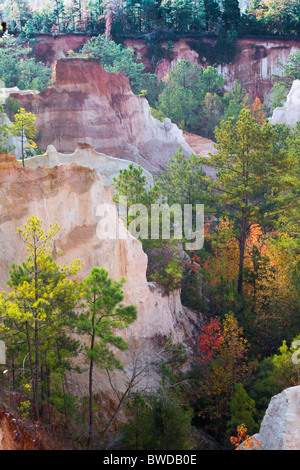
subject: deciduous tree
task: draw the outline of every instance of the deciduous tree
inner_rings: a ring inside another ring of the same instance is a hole
[[[20,140],[21,144],[22,160],[23,168],[25,165],[24,161],[25,157],[25,149],[32,149],[36,148],[36,144],[33,139],[35,139],[37,131],[35,123],[36,119],[35,115],[29,112],[27,113],[24,108],[20,108],[15,115],[15,120],[12,126],[12,135],[16,137]]]
[[[2,292],[0,298],[1,304],[1,317],[4,323],[4,331],[8,330],[9,334],[17,335],[21,343],[25,344],[30,366],[30,382],[32,386],[33,399],[36,421],[40,416],[40,388],[42,379],[41,373],[47,366],[47,362],[52,352],[57,350],[58,344],[71,326],[72,313],[79,298],[80,292],[74,276],[80,268],[80,261],[76,260],[68,266],[59,267],[53,259],[51,253],[54,238],[59,229],[58,225],[51,225],[49,231],[45,232],[42,226],[42,220],[32,215],[23,227],[18,228],[17,233],[25,244],[28,255],[23,265],[12,265],[8,284],[12,290],[8,293]]]

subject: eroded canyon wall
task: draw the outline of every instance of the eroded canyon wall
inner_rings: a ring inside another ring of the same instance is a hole
[[[69,51],[76,51],[82,47],[91,37],[87,35],[75,34],[57,35],[48,33],[48,34],[38,35],[38,40],[33,46],[36,59],[45,63],[48,67],[52,67],[57,60],[67,56]]]
[[[48,145],[54,145],[59,152],[66,153],[73,153],[79,143],[85,143],[90,145],[97,151],[110,156],[126,159],[134,162],[151,172],[162,170],[180,146],[186,155],[190,155],[192,150],[185,141],[182,131],[167,118],[163,123],[153,118],[148,101],[144,98],[133,94],[126,76],[121,72],[117,74],[106,72],[98,60],[87,59],[62,59],[56,62],[55,73],[55,81],[53,85],[40,93],[25,91],[11,94],[26,110],[35,114],[37,127],[41,137],[37,144],[45,151]]]
[[[285,64],[288,59],[290,54],[300,49],[300,40],[294,39],[274,39],[252,38],[241,38],[237,40],[236,49],[236,53],[232,64],[220,66],[221,73],[226,76],[226,84],[228,88],[231,88],[235,79],[247,90],[252,99],[258,97],[263,101],[266,94],[270,93],[273,85],[272,74],[282,74],[282,68],[277,64],[278,60]]]
[[[5,290],[11,263],[21,263],[26,257],[25,245],[16,234],[16,229],[24,224],[32,214],[42,219],[46,231],[51,223],[58,223],[61,229],[56,236],[53,254],[60,265],[79,258],[84,264],[78,275],[79,280],[85,278],[94,266],[104,267],[112,278],[118,280],[124,275],[126,281],[124,288],[124,303],[136,305],[138,312],[138,319],[123,333],[127,339],[137,341],[140,347],[140,363],[146,362],[153,353],[153,340],[157,337],[172,335],[174,341],[190,341],[193,336],[194,327],[200,320],[196,315],[181,305],[179,290],[167,296],[155,283],[148,283],[146,278],[147,256],[143,251],[141,243],[130,235],[118,217],[116,207],[112,201],[113,190],[104,184],[97,170],[73,163],[47,168],[0,168],[0,202],[1,206],[0,225],[0,286]],[[71,375],[69,382],[69,391],[80,396],[87,395],[88,378],[86,372],[77,376]],[[112,392],[106,375],[97,374],[95,381],[95,393]],[[121,238],[111,239],[99,236],[99,231],[108,225],[115,227]],[[115,382],[119,390],[123,389],[126,375],[122,372],[114,372]],[[130,356],[122,352],[118,357],[125,365],[125,372],[130,373]],[[109,210],[106,218],[99,212],[99,206],[109,203]],[[157,377],[153,371],[148,378],[149,387],[155,385]],[[79,364],[84,368],[84,360],[80,357]],[[56,256],[61,249],[63,256]]]
[[[236,42],[236,52],[232,63],[224,64],[218,66],[219,72],[223,74],[226,78],[226,89],[231,89],[235,80],[238,80],[241,85],[246,89],[252,99],[258,97],[263,101],[265,94],[269,93],[272,87],[272,74],[281,72],[281,68],[277,64],[278,59],[285,64],[290,54],[300,49],[300,39],[275,39],[255,37],[246,38],[239,38]],[[172,69],[179,60],[187,60],[200,66],[215,65],[209,62],[205,50],[214,46],[216,42],[214,39],[202,37],[199,39],[188,36],[176,41],[172,44],[174,57],[169,64]],[[142,55],[142,60],[148,70],[151,70],[151,64],[147,52],[147,47],[142,40],[133,40],[129,39],[125,41],[126,46],[131,47]],[[166,47],[167,43],[163,42],[161,46]]]
[[[78,144],[76,150],[71,154],[63,154],[58,152],[53,145],[48,146],[47,150],[44,155],[39,155],[26,159],[26,167],[32,168],[45,167],[51,168],[57,165],[75,163],[96,169],[99,173],[104,183],[112,187],[114,178],[118,178],[120,170],[127,169],[132,162],[126,160],[108,156],[102,153],[96,152],[92,147],[87,144]],[[154,185],[154,180],[152,174],[143,168],[143,176],[145,176],[148,183],[148,188]],[[134,167],[138,166],[133,163]]]
[[[226,85],[227,89],[231,88],[235,79],[239,81],[246,89],[252,98],[259,97],[263,99],[266,93],[270,92],[272,85],[271,74],[281,72],[277,64],[278,59],[285,63],[292,52],[300,49],[300,40],[296,38],[290,39],[281,38],[246,37],[237,39],[236,46],[236,51],[233,62],[219,66],[219,71],[226,76]],[[89,40],[90,36],[71,34],[56,36],[50,35],[38,35],[38,41],[34,48],[37,59],[43,61],[49,66],[53,66],[56,60],[68,55],[69,50],[78,50]],[[205,53],[198,50],[205,51],[206,47],[215,46],[216,40],[203,36],[197,38],[188,36],[172,42],[174,57],[170,64],[172,69],[178,60],[186,59],[201,66],[210,64]],[[127,39],[123,42],[127,47],[131,47],[142,56],[142,60],[147,70],[153,72],[153,65],[149,56],[147,46],[142,39]],[[166,47],[167,41],[161,43],[161,47]]]

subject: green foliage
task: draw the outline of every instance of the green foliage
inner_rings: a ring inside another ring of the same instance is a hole
[[[235,126],[231,118],[227,121],[222,121],[220,127],[215,130],[217,142],[218,153],[211,156],[208,164],[213,166],[217,172],[217,178],[212,188],[217,191],[215,198],[221,203],[222,211],[234,221],[234,233],[239,245],[240,253],[238,287],[238,292],[242,293],[243,275],[243,269],[246,241],[249,235],[251,225],[256,223],[268,226],[274,226],[280,212],[281,194],[284,200],[285,191],[291,186],[291,178],[287,177],[286,171],[295,172],[295,159],[291,160],[285,151],[281,151],[277,155],[272,152],[276,144],[274,132],[271,125],[266,123],[262,126],[256,123],[254,118],[249,110],[243,109]],[[204,164],[207,160],[202,159]],[[276,186],[277,192],[273,191]]]
[[[240,16],[240,12],[239,1],[237,0],[224,0],[224,9],[223,18],[225,30],[228,31],[238,30],[239,26]]]
[[[180,288],[183,275],[183,271],[182,264],[180,259],[171,259],[166,262],[164,254],[159,257],[162,262],[152,260],[152,263],[155,263],[153,268],[154,272],[150,277],[151,280],[164,287],[168,293]],[[163,251],[164,252],[166,248],[164,246]]]
[[[74,0],[70,1],[60,0],[46,4],[39,5],[33,9],[29,8],[29,3],[25,0],[6,0],[4,4],[4,16],[9,26],[9,30],[31,38],[38,33],[84,33],[93,35],[106,33],[119,42],[127,34],[145,34],[154,44],[154,53],[151,57],[157,55],[156,43],[158,39],[166,40],[177,35],[189,33],[210,32],[215,33],[222,30],[230,32],[235,30],[245,34],[295,36],[299,33],[299,0],[292,0],[288,3],[284,0],[250,0],[223,0],[222,5],[220,0],[156,0],[128,0],[123,2],[117,1],[110,3],[93,0]]]
[[[211,66],[201,68],[196,65],[192,65],[189,61],[183,60],[176,64],[174,70],[170,72],[166,85],[160,95],[155,117],[162,119],[162,117],[168,117],[182,129],[213,139],[215,127],[220,123],[223,118],[233,117],[236,121],[241,109],[248,104],[245,90],[235,81],[233,91],[224,93],[224,88],[225,80],[223,76],[219,75],[217,69]]]
[[[17,100],[10,97],[8,97],[4,105],[4,110],[6,114],[7,114],[11,122],[12,121],[13,123],[15,114],[19,111],[20,107],[19,103]]]
[[[296,51],[291,53],[285,63],[277,59],[277,66],[281,68],[280,73],[274,74],[273,75],[274,84],[270,94],[267,98],[270,108],[271,113],[276,107],[283,106],[289,91],[294,80],[300,79],[300,51]]]
[[[152,433],[155,425],[154,422],[154,417],[149,406],[141,396],[137,395],[129,406],[127,411],[129,419],[122,432],[122,441],[121,446],[122,450],[141,450],[152,449]]]
[[[29,58],[32,51],[30,47],[29,47],[18,38],[16,38],[10,35],[6,35],[2,40],[0,51],[0,77],[5,83],[5,87],[12,87],[16,86],[21,89],[33,89],[41,91],[48,86],[51,76],[51,69],[46,67],[40,62],[36,62],[34,58]]]
[[[249,29],[253,27],[255,34],[269,34],[283,36],[296,36],[299,32],[299,4],[298,0],[292,0],[288,3],[283,0],[271,0],[266,3],[262,0],[258,1],[252,0],[249,5],[247,11],[250,23],[247,25]]]
[[[288,347],[285,340],[279,348],[279,354],[275,354],[271,357],[267,357],[260,362],[256,376],[256,379],[250,391],[250,395],[255,401],[260,423],[272,397],[283,391],[283,390],[299,383],[299,365],[293,363],[292,356],[295,351],[292,347]],[[299,335],[293,341],[299,340]]]
[[[166,355],[162,360],[160,364],[161,378],[161,384],[156,393],[148,393],[143,395],[137,394],[128,407],[129,420],[125,426],[121,431],[122,441],[122,449],[131,450],[191,450],[193,447],[192,441],[193,433],[193,428],[191,424],[192,416],[192,410],[186,403],[184,384],[184,377],[181,371],[182,366],[187,362],[187,355],[183,344],[173,344],[171,337],[162,337],[162,344],[166,350]]]
[[[124,351],[128,347],[126,341],[120,336],[116,336],[116,330],[122,330],[133,322],[137,317],[137,311],[136,307],[132,305],[127,306],[121,305],[124,298],[122,287],[126,279],[122,278],[119,282],[113,281],[108,277],[108,273],[105,269],[94,267],[89,275],[82,283],[84,304],[83,306],[84,310],[80,315],[77,325],[78,334],[79,333],[87,338],[84,349],[87,361],[89,364],[89,445],[92,449],[94,438],[94,417],[93,394],[93,370],[95,364],[99,369],[112,370],[116,368],[122,369],[122,365],[115,355],[114,348]]]
[[[214,0],[204,0],[205,22],[206,20],[206,30],[209,31],[214,30],[218,25],[221,14],[220,7],[218,1]]]
[[[168,117],[181,128],[217,141],[218,153],[207,160],[194,155],[188,159],[178,150],[164,171],[156,178],[154,187],[149,188],[142,169],[131,164],[114,179],[114,201],[119,204],[121,195],[127,197],[127,211],[132,204],[144,204],[148,210],[159,200],[182,207],[186,204],[192,204],[194,220],[196,204],[204,204],[206,213],[212,219],[203,249],[189,259],[175,236],[175,215],[172,220],[171,240],[141,240],[148,259],[148,279],[164,287],[167,294],[181,287],[183,304],[222,319],[222,336],[207,364],[201,355],[190,376],[195,386],[189,397],[173,361],[160,363],[161,387],[156,393],[136,397],[129,406],[127,425],[120,431],[121,449],[140,450],[191,450],[192,414],[187,402],[193,403],[198,414],[193,421],[224,443],[228,433],[244,422],[250,435],[256,431],[272,396],[299,382],[299,365],[291,361],[295,350],[284,341],[277,354],[271,356],[284,337],[288,343],[299,331],[300,284],[299,269],[299,186],[300,125],[292,131],[285,125],[274,126],[256,120],[247,93],[237,81],[229,93],[224,90],[225,81],[214,66],[233,61],[237,34],[262,34],[299,35],[299,1],[252,0],[246,13],[241,15],[237,0],[224,0],[222,14],[217,0],[150,0],[121,2],[111,11],[97,0],[59,2],[30,12],[26,0],[14,0],[3,5],[11,30],[19,33],[18,37],[4,36],[0,50],[0,75],[6,86],[42,90],[50,83],[50,70],[32,58],[33,51],[22,38],[34,38],[40,31],[48,33],[88,32],[92,36],[79,53],[70,50],[69,57],[91,57],[101,62],[107,71],[126,75],[135,94],[148,98],[153,116],[162,121]],[[0,294],[0,307],[2,326],[1,337],[6,341],[8,362],[13,371],[12,386],[23,394],[18,410],[23,419],[30,417],[30,400],[34,406],[35,418],[44,417],[49,404],[66,417],[74,416],[84,432],[88,415],[90,446],[95,441],[96,413],[103,411],[94,398],[95,368],[105,371],[124,368],[116,352],[127,350],[127,343],[118,332],[131,324],[137,317],[136,307],[123,305],[123,278],[118,282],[110,279],[105,269],[95,268],[80,286],[74,278],[79,267],[77,263],[60,268],[52,258],[52,242],[58,227],[52,227],[48,233],[43,232],[40,221],[33,217],[20,233],[29,255],[21,265],[12,265],[8,284],[10,291]],[[173,43],[181,33],[205,31],[216,33],[214,41],[189,40],[189,45],[198,52],[203,68],[182,59],[159,83],[155,75],[146,72],[140,55],[116,42],[107,40],[109,23],[111,36],[120,41],[129,33],[146,33],[145,42],[152,72],[162,59],[173,60]],[[4,108],[13,123],[11,130],[6,124],[0,125],[0,148],[6,151],[5,142],[11,133],[35,147],[35,117],[19,107],[17,102],[9,98]],[[298,51],[290,55],[286,64],[278,62],[283,72],[274,78],[274,87],[264,106],[269,110],[282,105],[292,81],[300,78],[300,55]],[[75,331],[80,337],[88,366],[89,395],[81,402],[66,390],[66,375],[73,371],[72,359],[80,352],[80,343],[69,334]],[[202,168],[209,163],[217,173],[213,185]],[[260,363],[255,378],[251,358],[259,354]],[[218,233],[224,214],[228,219],[227,232]],[[252,228],[257,223],[259,238],[252,243]],[[177,368],[185,363],[175,350]],[[260,57],[260,48],[254,45],[254,58]],[[23,147],[23,158],[34,150]],[[134,220],[127,212],[127,227]],[[83,297],[78,316],[74,311]],[[234,310],[236,317],[225,314]]]
[[[113,178],[113,186],[116,191],[113,197],[115,203],[120,204],[119,209],[120,217],[126,228],[130,230],[132,223],[136,236],[137,236],[136,232],[140,224],[137,223],[138,217],[142,218],[147,230],[146,240],[148,236],[150,223],[151,205],[156,203],[158,196],[158,189],[155,185],[150,187],[146,177],[143,173],[143,169],[139,166],[135,167],[132,162],[128,167],[128,169],[120,170],[118,178]],[[140,210],[139,205],[143,205],[143,209],[147,209],[147,214]],[[142,227],[140,227],[141,237],[142,244],[144,240]],[[134,210],[134,205],[136,205],[137,212],[133,214]]]
[[[174,59],[173,48],[173,43],[169,40],[164,48],[159,38],[154,38],[149,35],[145,37],[145,42],[147,46],[147,51],[146,56],[150,61],[154,69],[164,58],[170,62]]]
[[[258,431],[257,426],[255,419],[256,411],[255,406],[255,402],[247,393],[242,384],[235,384],[235,390],[231,400],[230,407],[231,419],[227,422],[229,436],[233,434],[232,433],[239,425],[244,424],[246,427],[249,434],[251,435]]]
[[[154,203],[156,198],[155,193],[156,188],[151,188],[147,189],[148,182],[146,177],[143,172],[143,170],[140,166],[136,167],[133,163],[128,164],[128,169],[120,170],[118,178],[113,178],[113,186],[116,191],[114,195],[114,202],[119,203],[122,197],[127,199],[128,209],[131,205],[136,204],[143,204],[148,206],[152,203]]]
[[[21,402],[18,408],[18,412],[20,413],[21,418],[23,421],[26,420],[30,412],[31,407],[31,403],[29,400],[25,400]]]
[[[180,147],[171,159],[166,167],[166,171],[155,177],[155,182],[161,195],[166,202],[170,205],[178,203],[182,205],[187,204],[191,204],[194,210],[197,203],[200,204],[207,204],[209,200],[208,191],[208,187],[210,183],[210,179],[206,175],[201,165],[201,158],[194,154],[193,153],[189,159],[184,155]]]
[[[286,83],[280,82],[275,82],[272,90],[271,101],[270,105],[272,110],[273,110],[277,107],[281,107],[283,106],[287,96],[288,91]]]
[[[27,38],[31,38],[41,33],[45,33],[50,32],[52,27],[55,20],[53,13],[50,9],[46,7],[42,7],[40,10],[32,12],[31,17],[27,21],[22,31],[23,35]]]
[[[7,123],[3,122],[0,126],[0,151],[3,152],[8,153],[13,150],[14,146],[7,146],[6,144],[7,140],[11,134],[11,132],[12,126],[8,125]],[[0,105],[0,114],[4,113],[4,109],[2,105]]]
[[[104,269],[94,267],[87,278],[82,282],[83,293],[83,297],[85,301],[85,311],[79,316],[78,331],[82,334],[86,334],[92,336],[93,342],[89,347],[88,343],[85,348],[85,352],[89,361],[94,361],[98,367],[111,370],[116,367],[121,368],[121,364],[116,358],[109,346],[113,346],[121,350],[127,349],[127,345],[124,339],[115,335],[114,331],[123,329],[133,322],[137,318],[136,307],[132,306],[124,306],[120,303],[124,300],[124,295],[122,289],[125,280],[123,277],[119,282],[111,280],[108,276],[108,272]]]
[[[281,62],[280,60],[277,61],[277,65],[279,65],[282,69],[282,74],[290,83],[294,80],[300,79],[300,51],[293,51],[295,52],[291,53],[286,62],[286,63]],[[278,78],[277,76],[274,77]]]
[[[35,122],[36,122],[36,118],[34,114],[29,112],[27,113],[24,108],[20,108],[15,115],[15,120],[11,128],[11,134],[19,139],[21,143],[22,153],[22,158],[23,168],[25,165],[24,161],[25,157],[25,153],[27,149],[36,149],[36,144],[33,139],[35,139],[37,132]]]
[[[231,31],[229,30],[227,31],[223,28],[218,29],[217,37],[215,42],[211,43],[204,41],[200,42],[199,40],[197,41],[190,40],[186,42],[190,47],[198,53],[200,62],[202,62],[204,66],[207,62],[213,66],[226,63],[231,63],[234,58],[235,52],[235,46],[238,34],[235,30]]]
[[[151,114],[154,118],[159,120],[160,122],[164,122],[164,120],[168,117],[166,116],[165,116],[161,110],[156,109],[152,107],[151,108]]]
[[[250,105],[250,100],[245,90],[239,83],[236,79],[233,84],[233,88],[228,92],[224,94],[224,99],[225,109],[223,117],[224,120],[228,120],[229,118],[233,118],[233,123],[236,123],[241,112],[244,107]]]
[[[298,122],[295,128],[292,132],[284,126],[279,127],[277,133],[281,138],[281,142],[279,142],[280,148],[283,148],[287,153],[289,161],[289,170],[285,176],[285,182],[290,191],[284,193],[280,199],[280,201],[282,208],[280,215],[281,230],[286,233],[288,232],[290,236],[294,239],[294,243],[297,244],[297,240],[300,228],[299,223],[299,217],[300,209],[299,205],[300,183],[300,123]]]
[[[4,17],[8,21],[9,25],[9,31],[13,30],[14,31],[18,31],[22,32],[23,28],[27,21],[30,13],[29,7],[28,0],[14,0],[7,2],[5,2],[4,7]]]
[[[126,75],[129,80],[132,90],[137,95],[141,94],[142,90],[147,90],[146,96],[152,105],[157,101],[158,94],[161,90],[162,84],[158,84],[156,76],[149,73],[143,73],[144,69],[143,63],[139,62],[140,58],[140,54],[136,56],[134,50],[129,47],[125,47],[111,40],[107,40],[103,35],[100,35],[92,38],[84,44],[80,54],[86,56],[100,60],[101,63],[107,72],[118,73],[121,71]]]
[[[174,122],[182,129],[191,130],[191,126],[190,122],[193,118],[197,111],[197,107],[192,90],[186,88],[170,87],[166,87],[162,93],[159,97],[158,114],[170,118],[172,122]]]
[[[122,445],[122,449],[127,450],[192,450],[191,437],[192,432],[191,421],[191,410],[185,410],[176,403],[159,396],[151,396],[147,398],[147,402],[139,396],[135,399],[130,407],[131,418],[123,430]]]
[[[47,234],[42,227],[42,221],[35,216],[31,216],[28,220],[28,225],[18,228],[17,232],[26,246],[27,252],[27,259],[20,265],[12,265],[8,284],[11,292],[2,292],[0,299],[0,310],[3,323],[2,329],[5,340],[12,355],[21,348],[22,354],[19,360],[28,357],[29,366],[29,380],[32,385],[32,390],[35,413],[35,418],[39,419],[43,394],[51,395],[50,380],[52,373],[59,367],[63,378],[67,370],[71,370],[69,359],[77,353],[78,343],[74,340],[66,341],[66,333],[72,331],[74,324],[73,310],[80,297],[80,293],[77,282],[72,278],[80,268],[80,262],[76,260],[68,266],[59,267],[52,257],[53,239],[59,229],[58,225],[51,226]],[[49,378],[45,384],[44,377]]]

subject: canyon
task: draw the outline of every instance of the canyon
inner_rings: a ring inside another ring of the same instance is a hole
[[[153,184],[153,175],[163,170],[171,157],[180,146],[187,156],[194,152],[209,159],[209,152],[216,152],[213,141],[183,132],[168,119],[162,123],[152,117],[147,100],[132,93],[127,79],[123,73],[113,74],[106,72],[99,62],[89,59],[62,58],[71,48],[67,37],[54,39],[48,52],[41,53],[50,55],[48,62],[54,65],[54,84],[42,92],[11,90],[9,94],[20,102],[21,106],[35,114],[41,138],[38,144],[46,153],[26,160],[26,167],[22,168],[12,155],[0,155],[0,189],[1,193],[0,240],[0,287],[5,290],[10,264],[22,262],[26,255],[23,244],[15,231],[33,214],[43,220],[45,229],[52,223],[58,223],[61,229],[56,236],[52,254],[60,265],[78,258],[84,263],[78,277],[83,280],[94,266],[105,267],[113,279],[119,280],[122,275],[126,278],[124,303],[137,305],[138,319],[121,334],[128,342],[129,352],[117,352],[117,356],[124,365],[124,371],[113,371],[110,376],[116,388],[123,392],[133,371],[133,362],[137,357],[141,368],[159,351],[160,338],[171,335],[173,341],[183,343],[191,355],[197,333],[202,321],[202,314],[182,306],[179,289],[169,295],[155,283],[146,281],[147,257],[140,242],[131,236],[118,216],[117,208],[113,201],[112,180],[131,162],[142,166],[149,184]],[[243,39],[238,39],[236,58],[232,64],[220,66],[219,70],[227,76],[226,86],[230,89],[236,77],[252,96],[263,97],[270,89],[270,74],[277,71],[276,58],[286,61],[290,53],[297,48],[297,41],[280,41],[281,46],[274,40]],[[299,387],[293,387],[272,398],[259,432],[255,437],[261,441],[261,449],[299,449]],[[291,126],[297,117],[299,84],[294,84],[286,104],[272,115],[273,122],[285,122]],[[95,394],[109,414],[115,405],[110,381],[106,375],[97,371],[95,375]],[[202,65],[206,59],[190,48],[188,37],[175,44],[172,66],[183,58]],[[80,397],[88,395],[88,371],[68,376],[67,387],[70,392]],[[10,439],[11,429],[6,417],[2,417],[0,432],[0,449],[16,446]],[[157,389],[160,377],[154,367],[151,372],[144,374],[137,386],[151,390]],[[102,237],[107,225],[116,227],[116,239]],[[143,55],[146,64],[146,57],[142,42],[128,43]],[[74,49],[84,42],[84,36],[78,36],[79,40],[72,43]],[[82,355],[76,359],[76,364],[83,367],[85,363]],[[98,208],[106,206],[106,216]]]
[[[216,44],[216,39],[208,37],[197,38],[185,36],[172,44],[173,59],[168,60],[170,68],[173,69],[176,63],[181,60],[187,60],[194,64],[203,67],[210,65],[217,66],[219,73],[223,75],[226,79],[225,86],[226,91],[232,89],[235,79],[245,88],[252,100],[258,97],[264,102],[265,95],[269,93],[273,85],[272,74],[281,74],[281,69],[277,62],[278,58],[284,65],[290,54],[299,49],[300,45],[300,41],[296,39],[275,39],[256,37],[244,37],[238,38],[236,42],[234,58],[230,63],[216,64],[212,63],[209,58],[212,54],[213,48]],[[153,68],[147,54],[147,46],[143,40],[135,40],[129,39],[124,41],[127,47],[131,47],[142,56],[142,61],[149,72]],[[166,48],[168,42],[162,42],[161,47]]]
[[[110,156],[133,161],[147,170],[154,173],[162,170],[180,146],[186,155],[191,155],[192,150],[187,144],[180,129],[168,119],[161,122],[153,117],[147,100],[132,93],[127,77],[121,71],[117,74],[106,72],[99,61],[90,59],[61,59],[56,62],[54,71],[55,75],[55,80],[52,86],[39,93],[34,91],[22,91],[11,93],[11,97],[18,100],[19,104],[27,111],[35,114],[37,129],[41,136],[38,142],[39,147],[45,151],[48,145],[54,145],[58,152],[67,153],[74,152],[78,143],[89,144],[97,151]]]
[[[277,63],[278,59],[285,64],[290,54],[300,49],[300,40],[296,38],[291,39],[263,37],[239,37],[236,42],[235,54],[231,63],[218,64],[218,69],[226,78],[226,90],[231,89],[236,79],[247,91],[252,99],[258,96],[263,101],[266,94],[270,93],[272,86],[272,74],[280,74],[281,70]],[[53,66],[57,60],[68,55],[69,50],[77,50],[90,39],[90,36],[72,34],[55,36],[50,34],[37,36],[38,41],[35,46],[36,57],[44,62],[49,66]],[[199,38],[186,35],[179,39],[172,41],[172,48],[173,58],[168,62],[172,69],[179,60],[188,60],[202,67],[208,65],[215,65],[208,60],[209,52],[216,44],[216,39],[203,36]],[[141,60],[145,66],[145,71],[154,72],[146,43],[141,39],[124,39],[124,45],[133,48],[136,52],[141,54]],[[165,41],[157,44],[162,48],[166,47],[167,42]]]
[[[175,342],[182,342],[191,348],[195,332],[201,323],[201,314],[193,312],[181,305],[179,289],[168,295],[156,284],[146,280],[147,258],[140,242],[131,236],[118,216],[117,209],[112,199],[113,190],[103,182],[97,170],[76,163],[62,164],[49,168],[39,167],[35,169],[19,167],[15,168],[12,161],[10,166],[0,169],[1,212],[0,223],[0,286],[5,290],[11,263],[21,263],[26,257],[25,247],[16,233],[16,229],[25,223],[32,214],[43,220],[43,226],[47,230],[50,223],[58,223],[60,227],[53,249],[53,255],[59,265],[79,258],[84,265],[78,275],[79,280],[85,278],[94,266],[104,267],[108,272],[110,277],[117,280],[124,276],[126,280],[124,287],[124,304],[136,305],[138,312],[138,318],[127,330],[122,333],[132,347],[142,346],[139,361],[145,365],[154,352],[155,339],[171,335]],[[119,391],[123,390],[131,372],[131,355],[123,352],[117,355],[125,367],[125,372],[116,371],[111,374]],[[69,390],[76,395],[85,396],[88,392],[88,381],[87,372],[70,376],[68,384]],[[98,372],[95,376],[95,393],[112,395],[112,391],[107,376]],[[114,239],[103,237],[103,231],[107,225],[116,226],[118,237]],[[145,378],[148,388],[157,386],[158,375],[152,372]],[[98,208],[103,206],[107,212],[106,217]],[[80,357],[78,364],[84,367],[84,358]],[[142,381],[141,386],[146,384]]]

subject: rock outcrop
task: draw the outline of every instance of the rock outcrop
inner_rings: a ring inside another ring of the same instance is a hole
[[[291,88],[283,107],[277,107],[274,111],[272,117],[268,120],[272,124],[285,124],[291,127],[295,127],[298,121],[300,121],[300,106],[299,108],[300,100],[300,80],[294,80]]]
[[[91,37],[86,35],[76,34],[70,34],[56,35],[49,33],[47,34],[42,34],[38,35],[38,40],[33,46],[34,53],[36,60],[44,62],[46,66],[52,67],[55,63],[55,61],[59,59],[63,56],[67,56],[69,51],[75,51],[81,48]]]
[[[135,162],[147,170],[155,173],[163,169],[171,157],[180,146],[187,155],[192,154],[192,149],[186,143],[181,130],[167,118],[163,123],[153,117],[147,100],[132,93],[127,77],[121,72],[117,74],[106,72],[99,61],[90,59],[62,59],[57,61],[55,71],[55,81],[53,85],[40,93],[25,91],[11,94],[26,110],[35,114],[37,127],[40,134],[39,147],[46,151],[47,145],[54,145],[58,152],[67,153],[75,152],[78,142],[90,144],[96,151],[115,157],[122,158]]]
[[[259,440],[260,442],[259,450],[300,450],[300,385],[286,389],[272,398],[270,402],[260,427],[259,433],[254,435],[254,438]]]
[[[14,155],[3,152],[0,152],[0,171],[4,169],[10,169],[17,168],[21,166],[21,162],[17,161],[16,160],[16,156]]]
[[[96,152],[89,144],[78,144],[78,145],[74,153],[70,154],[64,154],[57,152],[54,146],[48,146],[47,150],[45,154],[36,156],[26,159],[25,166],[31,168],[46,167],[50,168],[62,164],[77,163],[97,170],[101,176],[102,181],[112,187],[113,179],[119,177],[119,171],[127,168],[131,162],[127,160],[111,157],[101,153]],[[153,175],[145,169],[143,169],[143,174],[147,179],[149,186],[154,184]],[[137,165],[133,163],[133,165],[137,167]]]
[[[220,72],[226,77],[226,85],[227,89],[232,88],[234,80],[237,80],[248,92],[253,101],[257,96],[263,101],[266,94],[270,92],[273,86],[273,74],[282,74],[282,69],[278,63],[279,59],[284,65],[291,54],[299,49],[300,43],[298,39],[286,39],[282,38],[278,39],[260,38],[246,38],[239,38],[236,43],[236,51],[235,56],[231,64],[224,64],[219,67]]]
[[[264,96],[270,92],[273,86],[273,81],[272,74],[280,74],[282,70],[278,63],[278,59],[285,65],[290,54],[300,49],[300,42],[298,38],[288,39],[283,38],[277,39],[260,37],[250,38],[245,37],[237,39],[235,55],[231,63],[225,63],[218,66],[219,72],[226,77],[226,90],[232,89],[234,80],[237,80],[247,91],[253,101],[257,96],[264,101]],[[216,39],[209,37],[201,36],[201,39],[187,36],[172,43],[173,58],[170,62],[171,70],[179,60],[187,60],[202,67],[215,64],[209,62],[209,57],[214,57],[213,48],[216,44]],[[140,53],[147,70],[153,72],[152,65],[147,52],[147,46],[143,40],[139,39],[129,39],[125,41],[125,45]],[[161,46],[166,47],[167,43],[162,41]]]
[[[0,202],[1,206],[0,225],[0,287],[5,289],[11,263],[19,263],[25,259],[26,255],[23,243],[16,234],[16,228],[27,222],[29,216],[33,214],[42,219],[46,230],[51,222],[59,224],[60,230],[56,236],[53,255],[63,250],[63,255],[57,258],[58,264],[68,263],[72,260],[80,258],[84,265],[79,274],[79,279],[85,278],[94,266],[105,267],[108,271],[111,278],[119,280],[122,275],[126,280],[124,288],[124,303],[137,305],[138,318],[124,334],[142,344],[141,353],[141,361],[147,361],[153,348],[152,338],[172,334],[174,341],[182,341],[193,336],[193,330],[197,320],[192,313],[181,305],[179,290],[168,296],[154,283],[148,283],[146,278],[147,256],[143,251],[141,243],[130,235],[118,217],[116,207],[112,201],[113,190],[104,184],[98,172],[94,169],[72,163],[51,168],[21,168],[0,170]],[[69,390],[79,396],[86,395],[88,381],[85,373],[70,379]],[[108,225],[115,227],[121,237],[117,239],[104,239],[99,231]],[[111,390],[107,378],[99,375],[95,380],[96,387],[95,393]],[[121,372],[115,372],[115,378],[119,391],[124,385],[124,378]],[[108,204],[107,217],[100,214],[98,209],[104,204]],[[122,353],[119,358],[130,368],[126,354]],[[154,372],[149,378],[150,383],[155,384]]]

